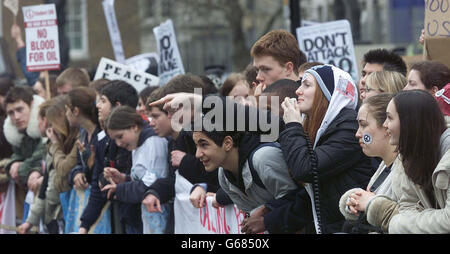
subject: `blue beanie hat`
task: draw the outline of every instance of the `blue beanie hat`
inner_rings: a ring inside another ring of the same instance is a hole
[[[320,66],[316,66],[309,69],[305,72],[312,74],[316,79],[320,87],[326,98],[330,101],[332,95],[335,88],[334,73],[331,65],[320,65]]]

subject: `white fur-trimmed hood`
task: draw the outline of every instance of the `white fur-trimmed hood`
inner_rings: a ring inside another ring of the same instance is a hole
[[[39,96],[33,94],[33,100],[31,106],[30,117],[26,131],[27,135],[35,139],[40,137],[40,133],[38,125],[38,119],[39,107],[45,100]],[[24,134],[19,132],[16,126],[13,125],[9,116],[5,120],[3,128],[5,136],[7,141],[13,146],[20,146]]]

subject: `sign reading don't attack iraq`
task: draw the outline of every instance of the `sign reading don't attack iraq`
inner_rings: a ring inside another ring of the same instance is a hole
[[[96,80],[104,78],[110,80],[122,80],[134,86],[138,92],[149,86],[157,86],[160,84],[160,80],[158,77],[145,72],[136,70],[134,67],[125,65],[103,57],[100,61],[95,75],[94,80]]]
[[[156,39],[158,52],[159,56],[159,61],[158,76],[159,76],[161,85],[166,84],[169,80],[175,76],[185,73],[180,53],[178,47],[175,33],[172,20],[170,19],[158,26],[153,29],[154,34]]]
[[[351,75],[355,82],[358,80],[358,73],[354,47],[350,23],[346,20],[340,20],[338,21],[330,22],[309,26],[297,28],[297,36],[300,48],[306,55],[309,63],[315,61],[333,65],[342,69]]]

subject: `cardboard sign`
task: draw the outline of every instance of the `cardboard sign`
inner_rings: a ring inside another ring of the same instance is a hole
[[[438,61],[444,64],[450,68],[450,0],[425,0],[425,19],[424,26],[425,32],[424,55],[424,59]]]
[[[424,56],[425,60],[431,60],[440,62],[444,64],[449,68],[450,68],[450,38],[426,38],[425,41],[424,48],[425,46],[424,52]]]
[[[244,218],[245,214],[234,205],[229,205],[223,208],[217,208],[212,207],[212,197],[207,197],[205,207],[200,209],[193,206],[189,199],[191,189],[193,185],[176,171],[176,182],[175,186],[176,192],[176,197],[174,203],[175,229],[175,234],[241,234],[241,230],[240,225]]]
[[[423,57],[423,55],[415,55],[411,56],[402,56],[403,61],[405,62],[407,67],[408,67],[408,71],[410,71],[410,67],[414,64],[420,62],[424,60]]]
[[[55,5],[53,4],[45,4],[47,5],[26,6],[22,8],[24,17],[26,40],[26,44],[27,60],[26,58],[27,71],[32,72],[50,70],[60,70],[60,55],[57,20]]]
[[[145,88],[149,86],[155,86],[159,85],[159,78],[153,75],[140,71],[138,71],[132,67],[116,62],[107,58],[102,58],[99,64],[95,75],[94,80],[102,79],[103,78],[111,80],[121,80],[125,81],[134,87],[139,92]]]
[[[153,30],[157,42],[157,46],[160,60],[159,61],[158,75],[161,80],[161,85],[166,84],[171,78],[181,74],[185,73],[180,53],[177,44],[176,36],[174,30],[173,23],[170,19],[159,26],[154,28]]]
[[[18,0],[4,0],[4,6],[10,10],[13,14],[15,16],[17,16],[19,8],[19,5]]]
[[[119,27],[118,26],[114,8],[114,0],[104,0],[102,3],[110,37],[115,57],[115,60],[121,63],[125,63],[125,57],[121,39]]]
[[[297,28],[297,36],[300,49],[306,54],[309,62],[315,61],[333,65],[349,73],[354,80],[358,80],[358,65],[356,61],[353,41],[350,23],[346,20],[342,20],[338,21],[330,22],[320,24]]]
[[[450,0],[425,0],[425,21],[424,25],[425,31],[425,38],[435,37],[439,37],[448,38],[450,37]]]

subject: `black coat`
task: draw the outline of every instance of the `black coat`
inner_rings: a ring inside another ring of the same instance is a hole
[[[347,190],[358,187],[365,188],[374,172],[369,158],[364,155],[355,134],[358,128],[358,124],[356,120],[357,115],[356,111],[349,109],[343,109],[320,138],[314,151],[318,162],[317,166],[319,178],[320,209],[322,222],[322,233],[332,233],[340,231],[345,220],[339,210],[339,199]],[[265,218],[266,229],[272,233],[282,233],[295,232],[300,230],[312,222],[311,204],[307,191],[303,189],[291,195],[290,201],[282,200],[272,203],[272,210]],[[313,183],[313,174],[311,168],[311,155],[308,148],[305,131],[300,123],[289,123],[280,134],[280,143],[288,166],[295,180],[302,182]]]

